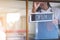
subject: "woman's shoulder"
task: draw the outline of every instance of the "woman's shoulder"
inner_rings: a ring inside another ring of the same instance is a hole
[[[58,19],[60,15],[60,8],[53,7],[52,9],[55,15],[55,18]]]
[[[60,13],[60,8],[54,7],[52,7],[53,12],[54,11],[58,11],[57,12],[59,11]]]

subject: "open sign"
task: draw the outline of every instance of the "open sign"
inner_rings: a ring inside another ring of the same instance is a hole
[[[54,14],[52,13],[39,13],[41,14],[37,13],[35,14],[30,14],[30,22],[43,22],[52,21],[54,18]]]

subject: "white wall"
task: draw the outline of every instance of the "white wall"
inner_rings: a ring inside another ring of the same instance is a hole
[[[21,14],[22,15],[26,15],[26,1],[0,1],[0,12],[13,13],[17,13],[17,12]]]
[[[17,12],[15,11],[19,12],[17,11],[21,12],[23,10],[25,10],[26,6],[26,2],[24,1],[0,1],[0,11],[4,11],[2,10],[9,12]]]
[[[6,19],[6,14],[9,13],[20,13],[21,16],[26,16],[26,1],[0,1],[0,16],[1,16],[5,19],[3,20],[4,24],[4,27],[7,27],[6,24],[7,26]],[[19,20],[19,22],[20,22],[20,21]],[[8,27],[8,28],[9,28],[10,27]]]

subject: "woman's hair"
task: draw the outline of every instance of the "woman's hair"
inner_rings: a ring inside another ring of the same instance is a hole
[[[41,13],[41,7],[37,7],[39,8],[35,11],[38,12],[40,11]],[[48,1],[47,3],[48,7],[51,7]]]

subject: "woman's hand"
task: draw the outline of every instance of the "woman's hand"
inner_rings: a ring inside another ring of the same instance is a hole
[[[36,10],[37,10],[37,9],[40,5],[40,3],[38,2],[34,2],[34,4],[33,4]]]
[[[40,3],[38,2],[34,2],[33,5],[32,11],[34,14],[40,5]]]
[[[58,20],[56,18],[55,20],[54,18],[53,23],[57,25],[58,24]]]

